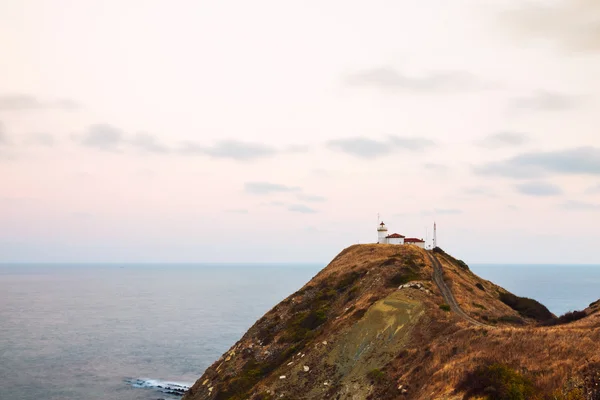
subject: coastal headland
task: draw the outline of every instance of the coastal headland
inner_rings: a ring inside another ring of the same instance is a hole
[[[585,309],[558,317],[537,301],[517,296],[494,284],[475,275],[463,261],[456,259],[439,248],[429,250],[409,245],[370,244],[349,246],[303,287],[275,306],[254,324],[240,340],[208,368],[184,396],[185,400],[350,399],[354,400],[417,399],[600,399],[600,300]]]

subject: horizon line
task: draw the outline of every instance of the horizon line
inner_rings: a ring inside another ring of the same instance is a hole
[[[25,265],[86,265],[97,265],[101,264],[110,265],[162,265],[166,264],[185,265],[271,265],[275,264],[296,265],[322,265],[327,266],[331,261],[324,263],[320,261],[231,261],[0,261],[0,265],[8,265],[12,264]],[[580,266],[600,266],[600,263],[561,262],[560,263],[538,262],[496,262],[472,262],[467,265],[511,266],[525,265],[532,266],[563,266],[567,265]]]

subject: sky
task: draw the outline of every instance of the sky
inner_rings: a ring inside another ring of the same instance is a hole
[[[600,263],[600,112],[600,3],[596,0],[376,0],[364,1],[346,0],[203,0],[1,0],[0,11],[0,262],[327,262],[349,244],[376,242],[378,215],[394,233],[431,240],[434,220],[438,228],[438,244],[446,251],[470,263]]]

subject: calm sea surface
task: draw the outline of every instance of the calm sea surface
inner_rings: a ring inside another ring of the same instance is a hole
[[[146,400],[173,397],[164,392],[191,384],[261,316],[281,300],[300,287],[321,269],[322,265],[128,265],[0,265],[0,400],[38,400],[77,399]],[[519,295],[536,298],[557,314],[574,309],[581,309],[600,297],[600,266],[472,265],[473,271]]]

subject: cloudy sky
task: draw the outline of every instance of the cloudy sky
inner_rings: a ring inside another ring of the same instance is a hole
[[[0,262],[18,261],[213,262],[327,262],[347,245],[375,241],[378,212],[393,232],[430,239],[433,221],[437,221],[439,245],[467,262],[600,263],[600,111],[600,3],[596,0],[369,0],[235,1],[77,0],[3,0],[0,11]]]

